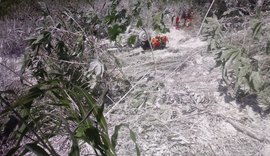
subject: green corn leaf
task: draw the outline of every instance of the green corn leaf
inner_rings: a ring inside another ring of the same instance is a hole
[[[226,66],[223,66],[222,69],[222,77],[226,84],[229,84],[228,77],[228,70]]]
[[[137,143],[136,135],[129,127],[130,137],[134,143],[135,145],[137,156],[138,156],[142,155],[140,153],[139,147]]]
[[[86,125],[83,124],[79,125],[79,126],[74,133],[75,133],[76,138],[78,138],[82,139],[86,142],[90,143],[91,142],[88,138],[88,137],[85,136],[85,130],[90,127],[93,127],[93,125]]]
[[[163,20],[164,20],[164,16],[162,12],[157,12],[153,17],[153,21],[152,26],[155,31],[163,33],[169,32],[169,30],[170,29],[166,28],[166,26]]]
[[[69,60],[69,56],[68,51],[69,51],[67,47],[64,42],[65,41],[58,41],[56,45],[56,49],[59,61],[60,60]]]
[[[120,129],[122,126],[122,124],[120,125],[115,126],[114,132],[112,136],[111,135],[111,140],[113,148],[115,148],[117,144],[118,133]]]
[[[80,156],[80,153],[78,144],[76,144],[73,142],[71,149],[70,153],[69,151],[69,156]]]
[[[230,56],[230,60],[232,61],[237,60],[239,60],[239,57],[241,57],[241,51],[238,51],[234,53]]]
[[[127,124],[121,124],[116,126],[115,127],[114,132],[112,136],[111,135],[111,140],[113,148],[115,148],[117,144],[118,135],[119,131],[122,127],[125,127],[129,129],[130,137],[134,144],[135,144],[136,152],[137,156],[138,156],[142,155],[140,153],[139,147],[137,143],[136,134],[131,130]]]
[[[129,46],[131,46],[135,44],[137,36],[135,35],[131,35],[128,39],[127,43],[128,43]]]
[[[24,150],[17,156],[24,156],[29,152],[30,152],[28,149],[24,148]]]
[[[240,88],[240,83],[239,85],[238,80],[235,84],[234,89],[234,94],[236,95]]]
[[[32,66],[32,62],[33,64],[32,60],[28,54],[25,54],[23,58],[23,61],[22,66],[20,70],[20,75],[24,74],[24,73],[28,67]],[[22,83],[23,80],[22,77],[20,77]]]
[[[30,109],[32,104],[34,100],[42,95],[44,95],[44,92],[41,90],[36,86],[31,89],[30,89],[29,93],[21,97],[17,100],[16,100],[14,104],[12,105],[13,109],[14,109],[19,106],[24,106],[24,108],[26,108]],[[7,108],[7,109],[2,111],[0,114],[1,115],[6,113],[10,111],[12,108]]]
[[[6,153],[6,155],[4,156],[14,156],[15,154],[21,146],[16,146],[12,148]]]
[[[232,54],[236,53],[240,53],[241,51],[237,48],[231,47],[229,47],[225,49],[222,53],[222,54],[220,58],[226,62],[231,58]]]
[[[233,68],[233,69],[237,76],[239,74],[240,68],[242,63],[240,63],[242,62],[238,60],[236,61],[235,62]],[[241,61],[241,58],[237,58],[240,59]]]
[[[243,77],[241,81],[241,90],[245,92],[243,93],[246,94],[250,91],[251,87],[250,87],[248,79],[245,77]]]
[[[101,121],[105,119],[103,115],[104,107],[104,102],[101,106],[101,107],[98,108],[98,112],[97,113],[96,118],[98,122],[103,122]],[[105,127],[102,128],[106,131],[107,131],[107,123]]]
[[[250,72],[251,71],[249,67],[247,66],[243,66],[245,67],[240,67],[239,70],[239,72],[237,76],[239,78],[246,77]]]
[[[253,39],[259,38],[258,37],[258,36],[261,32],[262,31],[262,27],[263,23],[260,21],[259,21],[255,23],[253,27],[252,32]]]
[[[52,89],[51,91],[53,95],[58,99],[56,100],[59,100],[59,103],[57,103],[57,101],[56,101],[50,105],[61,106],[68,107],[70,102],[67,98],[61,95],[58,89]]]
[[[72,142],[71,152],[70,150],[69,155],[70,156],[80,156],[80,152],[78,142],[74,134],[70,129],[70,126],[68,122],[65,118],[61,117],[59,117],[65,126],[66,129],[71,138]]]
[[[99,120],[99,124],[103,130],[107,130],[108,129],[106,120],[104,116],[102,115],[103,116],[98,116],[100,115],[98,107],[95,103],[95,102],[90,94],[85,90],[80,87],[76,86],[74,86],[78,92],[84,96],[90,108],[88,109],[93,109],[93,113],[97,120],[98,118]]]
[[[88,110],[85,110],[82,103],[83,99],[83,96],[77,92],[73,90],[68,90],[68,93],[71,99],[68,99],[69,103],[69,107],[70,107],[72,112],[74,113],[72,114],[76,114],[82,118],[85,116],[86,116],[86,111]],[[79,113],[76,112],[78,111],[75,111],[73,107],[74,107],[73,104],[77,106],[79,110]],[[73,100],[74,102],[74,103],[71,101],[69,100]]]
[[[38,2],[38,4],[39,4],[43,14],[43,16],[47,16],[50,15],[50,12],[47,6],[44,2]]]
[[[25,145],[25,148],[32,152],[38,156],[49,156],[49,154],[41,147],[35,143],[29,143]]]
[[[139,28],[143,26],[143,22],[141,18],[137,21],[136,27]]]
[[[112,144],[107,132],[100,132],[100,135],[102,139],[103,145],[104,143],[104,147],[106,154],[107,155],[114,156],[116,155],[115,150],[115,149]]]
[[[24,105],[28,108],[30,108],[32,103],[33,103],[34,100],[43,95],[44,95],[44,91],[42,90],[38,87],[32,87],[34,88],[30,89],[29,93],[24,96],[16,101],[14,105],[15,106]]]
[[[254,71],[256,72],[252,72],[249,79],[249,83],[250,81],[254,90],[259,92],[262,88],[263,86],[263,81],[259,73],[260,72]]]
[[[103,147],[103,144],[101,140],[99,130],[97,128],[93,127],[88,127],[90,128],[85,129],[84,133],[88,140],[90,140],[90,142],[94,144],[92,145],[102,153],[105,153],[105,151]]]
[[[36,123],[43,119],[44,117],[45,119],[44,115],[43,117],[40,116],[27,123],[27,125],[26,124],[22,124],[19,128],[19,132],[21,132],[17,134],[18,139],[17,140],[16,146],[19,146],[23,138],[24,136],[25,138],[25,135],[35,129],[37,125],[34,123]],[[26,115],[23,116],[23,119],[27,122],[29,117],[29,112],[27,112]]]
[[[117,36],[121,33],[125,31],[119,24],[114,24],[114,25],[108,28],[109,39],[110,38],[112,40],[116,40]]]
[[[43,33],[37,37],[36,40],[33,41],[32,39],[32,45],[39,45],[44,43],[48,43],[51,39],[51,33],[48,31],[43,31],[45,32],[41,32]]]
[[[33,41],[32,44],[33,45],[37,44],[41,44],[44,39],[45,39],[45,35],[43,34],[39,35],[35,40],[31,40]]]

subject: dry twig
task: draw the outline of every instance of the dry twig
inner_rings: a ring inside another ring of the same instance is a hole
[[[17,76],[23,79],[24,81],[25,79],[25,83],[26,81],[29,85],[33,86],[33,83],[29,81],[21,75],[17,73],[9,67],[1,62],[0,61],[0,65],[4,67],[8,70],[15,74]]]
[[[209,13],[215,1],[216,0],[213,0],[211,4],[208,9],[207,13],[206,13],[202,22],[199,30],[197,36],[199,36],[201,32],[202,28],[207,16]]]
[[[130,90],[126,92],[126,93],[119,101],[115,103],[113,107],[105,114],[105,118],[106,117],[116,108],[114,107],[117,107],[120,102],[135,88],[143,78],[145,78],[146,75],[150,73],[149,71],[148,73],[141,77],[133,86]]]

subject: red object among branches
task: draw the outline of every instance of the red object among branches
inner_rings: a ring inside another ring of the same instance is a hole
[[[152,47],[155,49],[163,49],[167,46],[166,45],[169,41],[167,36],[162,36],[156,35],[158,36],[153,37],[151,40]]]
[[[183,10],[181,15],[176,17],[176,29],[180,29],[178,28],[183,27],[189,28],[192,23],[194,16],[193,18],[194,14],[193,9],[189,8],[191,9],[185,10]],[[182,25],[181,23],[180,25],[180,21],[183,21]]]
[[[178,15],[176,18],[176,29],[179,29],[180,27],[180,19]]]

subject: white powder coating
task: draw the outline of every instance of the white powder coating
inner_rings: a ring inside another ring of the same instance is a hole
[[[148,39],[147,38],[147,34],[143,31],[141,31],[139,35],[139,39],[142,41],[147,41]]]
[[[188,34],[185,32],[190,30],[178,30],[174,28],[172,28],[169,33],[165,34],[166,35],[170,38],[169,39],[168,47],[179,48],[194,48],[203,47],[207,45],[207,42],[203,41],[202,41],[197,37],[192,37]]]
[[[175,30],[173,27],[170,32],[166,34],[169,38],[169,42],[166,48],[162,50],[148,51],[142,52],[142,49],[138,48],[131,51],[125,52],[114,51],[116,56],[122,64],[121,73],[114,70],[115,75],[122,75],[129,80],[134,87],[130,92],[109,114],[107,118],[110,136],[112,134],[115,126],[121,123],[127,123],[137,136],[137,142],[140,148],[142,155],[200,155],[248,156],[259,155],[268,156],[270,153],[269,143],[257,140],[260,138],[270,139],[269,118],[262,120],[257,113],[251,113],[249,109],[245,109],[240,112],[239,107],[235,101],[225,102],[225,94],[219,90],[221,77],[221,71],[217,69],[212,70],[215,65],[214,57],[206,53],[207,43],[202,41],[183,30]],[[135,147],[129,136],[129,132],[126,128],[119,132],[118,144],[116,148],[118,156],[136,155]],[[51,140],[57,151],[62,155],[67,155],[71,146],[70,140],[65,137],[57,136]],[[93,155],[93,151],[89,145],[81,144],[81,155]],[[256,134],[257,138],[252,137],[244,131],[247,129]],[[107,107],[105,111],[109,111],[112,107]]]
[[[251,116],[248,111],[244,111],[240,112],[239,106],[234,100],[230,102],[225,102],[226,95],[220,89],[221,72],[219,68],[214,68],[215,64],[214,56],[206,52],[207,47],[207,43],[194,36],[186,30],[178,30],[171,28],[170,32],[166,34],[169,38],[169,42],[166,48],[162,50],[148,51],[142,52],[142,50],[135,49],[127,54],[122,52],[116,55],[122,61],[124,65],[122,69],[126,77],[132,77],[132,84],[139,83],[130,93],[125,100],[116,107],[114,113],[109,114],[108,121],[113,126],[120,122],[128,123],[132,129],[136,132],[142,155],[220,155],[229,156],[231,155],[240,156],[244,155],[249,156],[255,155],[259,153],[266,156],[269,155],[269,147],[259,140],[261,138],[270,138],[268,134],[270,126],[265,124],[270,120],[260,120],[260,116],[256,113]],[[129,134],[125,131],[120,138],[119,145],[117,150],[119,155],[135,155],[134,146],[128,139]],[[139,78],[146,75],[146,78],[138,82]],[[252,137],[252,133],[256,134],[257,138]],[[251,133],[245,132],[249,129]],[[132,55],[138,53],[138,55]]]

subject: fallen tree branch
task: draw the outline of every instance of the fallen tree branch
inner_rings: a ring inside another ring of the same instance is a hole
[[[252,138],[261,142],[270,143],[270,139],[265,136],[264,136],[260,134],[258,133],[260,132],[256,132],[250,128],[247,127],[241,124],[236,122],[229,118],[225,116],[220,114],[216,114],[208,113],[209,115],[214,116],[221,118],[226,122],[233,126],[236,130]]]
[[[226,122],[230,124],[238,131],[242,133],[247,135],[248,136],[261,142],[268,142],[269,144],[270,140],[268,138],[264,137],[250,129],[251,128],[245,127],[244,126],[233,121],[229,119],[225,119]]]

